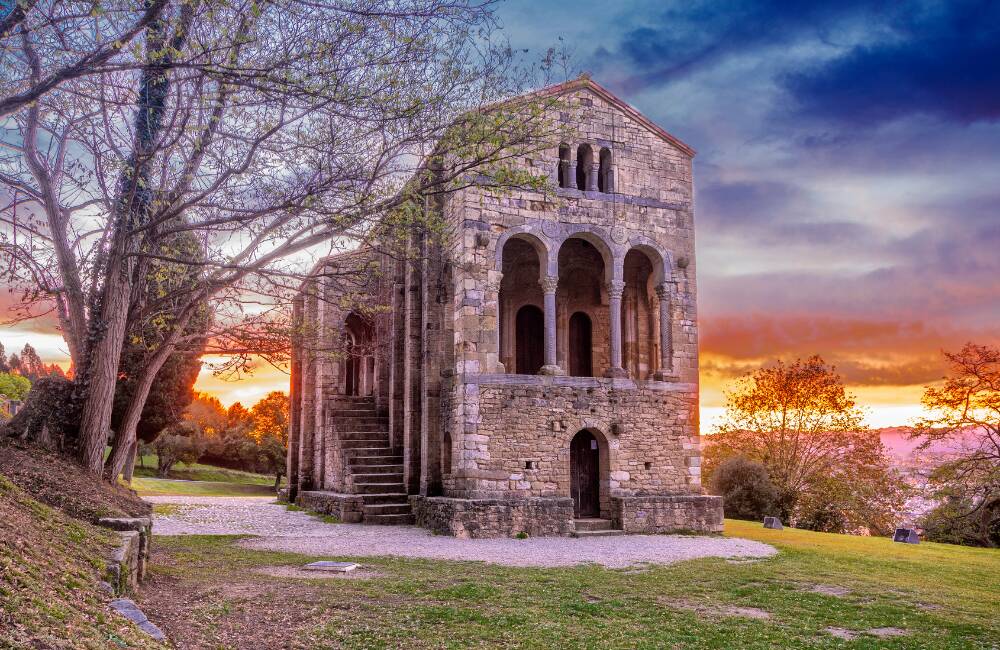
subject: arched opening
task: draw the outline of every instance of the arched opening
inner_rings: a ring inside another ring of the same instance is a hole
[[[345,320],[345,328],[343,336],[344,348],[344,370],[343,393],[349,396],[370,396],[374,394],[375,378],[374,330],[370,322],[355,312],[351,312]]]
[[[544,315],[542,310],[534,305],[525,305],[519,309],[516,316],[515,336],[516,362],[514,371],[518,374],[537,374],[544,364]]]
[[[611,165],[612,161],[610,148],[605,147],[601,147],[599,155],[598,191],[604,193],[610,193],[614,191],[614,184],[612,167]]]
[[[589,430],[581,430],[572,439],[570,447],[570,472],[571,494],[574,504],[574,516],[577,518],[600,517],[600,481],[601,455],[600,446],[596,437]]]
[[[559,279],[556,298],[557,348],[557,359],[560,366],[573,376],[599,376],[610,364],[610,326],[606,287],[604,256],[592,242],[578,237],[570,237],[562,245],[559,252]]]
[[[559,146],[559,160],[557,173],[558,175],[558,186],[564,188],[570,187],[570,179],[571,147],[564,143]]]
[[[589,144],[581,144],[577,150],[576,181],[577,190],[587,190],[589,186],[589,179],[593,162],[593,151]]]
[[[583,312],[574,312],[570,318],[568,335],[569,339],[569,376],[592,377],[593,373],[592,353],[593,349],[592,336],[592,324],[588,315]]]
[[[653,275],[653,265],[649,257],[638,249],[632,249],[625,255],[623,273],[625,285],[622,301],[622,362],[630,377],[639,380],[649,379],[658,366],[659,352],[659,312],[652,281]]]
[[[537,249],[541,244],[537,240],[533,242],[522,236],[514,236],[503,245],[501,268],[503,274],[499,289],[499,297],[500,361],[507,373],[536,374],[545,361],[540,361],[535,366],[535,360],[544,358],[544,319],[542,306],[544,299],[539,282],[542,260]]]

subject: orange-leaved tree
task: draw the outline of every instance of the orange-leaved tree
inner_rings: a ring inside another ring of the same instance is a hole
[[[727,396],[726,414],[718,432],[706,438],[705,471],[710,478],[717,466],[728,458],[741,456],[764,465],[777,493],[776,514],[795,526],[831,532],[867,532],[881,535],[892,529],[904,498],[901,482],[892,470],[877,432],[869,430],[864,421],[864,412],[845,388],[841,377],[817,355],[787,364],[780,361],[741,378]]]
[[[952,447],[953,457],[935,468],[929,476],[936,496],[942,500],[942,505],[925,519],[924,526],[929,537],[935,540],[996,547],[1000,545],[1000,348],[969,343],[956,353],[944,353],[952,372],[939,387],[928,387],[921,401],[928,414],[917,423],[910,437],[921,440],[920,448],[925,449],[936,443],[943,443]]]
[[[251,432],[259,448],[258,457],[275,476],[275,489],[277,490],[286,467],[289,414],[289,396],[283,392],[275,391],[270,393],[252,407],[250,414],[253,425]]]

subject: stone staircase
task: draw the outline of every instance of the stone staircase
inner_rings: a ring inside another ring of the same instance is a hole
[[[364,504],[363,523],[381,525],[413,524],[414,520],[403,481],[402,449],[389,447],[388,417],[378,414],[373,397],[340,397],[335,417],[344,454],[348,456],[348,473],[347,480],[352,492],[362,496]]]
[[[611,520],[594,518],[574,519],[575,530],[572,534],[573,537],[582,538],[598,537],[619,536],[624,535],[624,531],[612,528],[612,524]]]

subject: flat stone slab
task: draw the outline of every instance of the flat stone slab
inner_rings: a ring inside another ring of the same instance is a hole
[[[138,607],[135,602],[129,599],[122,598],[113,600],[110,604],[111,608],[129,620],[136,624],[138,628],[157,641],[166,641],[166,635],[156,625],[149,621],[142,611]]]
[[[303,566],[303,570],[331,572],[340,573],[346,573],[356,570],[359,566],[358,564],[349,562],[325,561],[317,561]]]

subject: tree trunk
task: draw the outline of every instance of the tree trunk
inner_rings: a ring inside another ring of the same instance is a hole
[[[133,440],[133,441],[129,448],[129,453],[126,459],[122,474],[125,482],[131,484],[133,476],[138,444],[138,440]]]
[[[110,251],[105,270],[105,286],[101,294],[100,311],[90,329],[93,340],[89,350],[85,380],[86,397],[80,427],[80,461],[94,473],[101,473],[104,446],[111,419],[114,394],[133,287],[135,259],[132,254],[137,247],[131,230],[147,222],[152,201],[152,167],[158,139],[161,133],[169,88],[169,71],[175,54],[184,44],[193,16],[194,4],[184,4],[179,23],[168,47],[166,36],[167,24],[163,19],[154,20],[148,27],[146,51],[148,59],[143,71],[139,92],[139,102],[135,120],[136,134],[131,157],[122,175],[115,213]],[[112,467],[124,462],[123,448]],[[140,415],[145,400],[144,396],[139,402]]]
[[[127,458],[134,453],[134,448],[137,443],[136,436],[137,428],[151,388],[158,372],[168,358],[176,349],[176,344],[199,303],[197,300],[192,300],[181,314],[178,320],[173,325],[170,334],[160,345],[143,370],[127,408],[114,443],[112,452],[105,466],[104,477],[109,481],[114,482],[122,471]],[[110,411],[108,417],[110,422]]]

